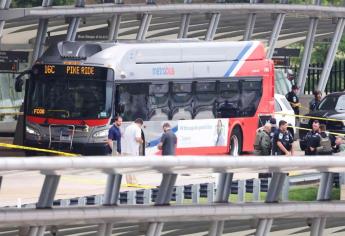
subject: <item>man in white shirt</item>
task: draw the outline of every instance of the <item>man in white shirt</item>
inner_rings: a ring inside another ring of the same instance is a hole
[[[143,124],[143,120],[141,118],[137,118],[134,123],[131,124],[126,128],[123,136],[124,142],[122,153],[126,155],[130,155],[137,156],[139,155],[139,148],[140,146],[143,142],[141,135],[141,128]]]
[[[143,120],[141,118],[137,118],[134,122],[134,123],[130,124],[125,130],[123,137],[124,140],[123,147],[122,151],[123,155],[132,156],[139,156],[139,148],[142,143],[143,145],[143,140],[141,134],[141,128],[143,124]],[[126,175],[126,177],[127,185],[136,184],[138,184],[134,175]]]

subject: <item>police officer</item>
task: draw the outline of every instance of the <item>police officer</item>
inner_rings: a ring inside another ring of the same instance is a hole
[[[310,112],[315,111],[318,106],[319,105],[321,101],[322,95],[321,91],[317,90],[316,90],[313,92],[314,98],[310,101],[309,106]]]
[[[292,135],[287,129],[288,125],[286,121],[282,120],[279,123],[279,128],[275,133],[273,139],[273,155],[293,155],[293,148],[292,143],[293,145],[293,139]]]
[[[297,95],[299,88],[297,85],[293,85],[292,88],[292,89],[287,95],[286,93],[286,98],[290,103],[290,104],[294,111],[295,115],[299,115],[299,107],[302,105],[299,103],[299,99]]]
[[[307,133],[305,137],[306,148],[305,149],[305,155],[316,155],[317,153],[317,148],[320,144],[320,125],[318,120],[314,120],[312,124],[312,130]]]
[[[335,141],[333,146],[332,146],[331,135],[326,132],[326,125],[324,124],[320,124],[320,141],[319,146],[315,149],[317,149],[317,154],[320,155],[332,155],[333,151],[333,147],[335,145]]]
[[[254,145],[254,154],[257,155],[270,155],[271,153],[271,140],[270,135],[271,129],[271,125],[270,123],[266,123],[264,126],[257,131],[256,137]]]

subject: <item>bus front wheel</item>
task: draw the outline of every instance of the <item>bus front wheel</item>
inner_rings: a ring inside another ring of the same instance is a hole
[[[234,156],[238,156],[242,151],[242,135],[241,128],[238,126],[237,126],[233,128],[230,138],[230,155]]]

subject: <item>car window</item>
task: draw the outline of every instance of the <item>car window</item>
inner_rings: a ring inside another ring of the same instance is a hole
[[[334,96],[326,96],[321,102],[319,106],[318,105],[318,110],[334,110],[337,104],[338,97]],[[340,108],[340,105],[339,106]]]
[[[343,95],[339,97],[337,103],[335,107],[336,110],[345,110],[345,95]]]
[[[275,100],[275,111],[278,112],[282,111],[282,109],[280,105],[276,99]]]

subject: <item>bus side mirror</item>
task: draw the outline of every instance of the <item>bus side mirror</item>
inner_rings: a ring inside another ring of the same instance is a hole
[[[22,78],[18,78],[18,76],[15,80],[15,91],[18,92],[22,92],[22,87],[24,83],[23,79]]]
[[[18,75],[15,79],[15,91],[18,92],[22,92],[22,88],[24,83],[24,81],[22,77],[26,75],[30,75],[31,74],[31,70],[27,70]]]

